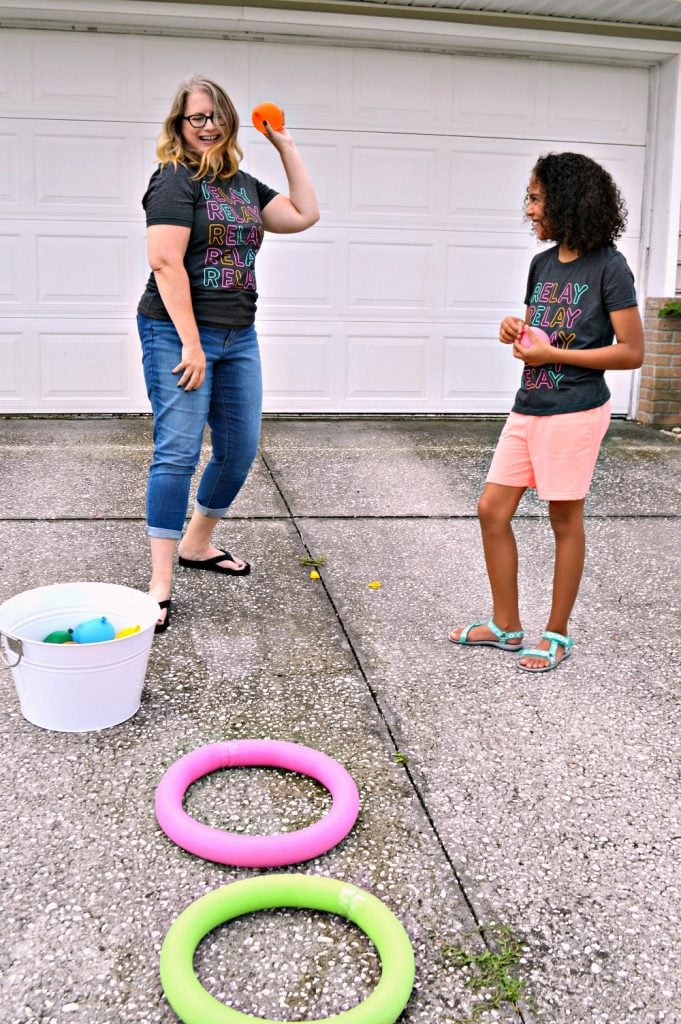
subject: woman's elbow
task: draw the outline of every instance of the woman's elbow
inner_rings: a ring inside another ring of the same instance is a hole
[[[159,254],[152,254],[154,255],[149,255],[148,260],[151,271],[156,275],[166,276],[175,269],[177,265],[175,261]]]
[[[306,230],[316,224],[320,218],[319,209],[303,211],[299,211],[297,216],[291,219],[284,225],[279,228],[280,233],[299,233]]]

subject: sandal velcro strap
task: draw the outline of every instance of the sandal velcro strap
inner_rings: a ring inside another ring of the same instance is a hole
[[[545,631],[542,635],[543,639],[550,641],[550,645],[547,650],[533,649],[523,649],[520,653],[520,659],[518,667],[527,672],[542,672],[554,669],[570,656],[570,651],[574,642],[571,638],[555,632]],[[548,663],[544,668],[534,668],[522,664],[522,660],[528,657],[542,659]],[[563,648],[564,652],[561,659],[557,661],[557,652],[559,644]]]
[[[524,636],[524,630],[514,631],[507,631],[500,629],[491,618],[487,623],[488,627],[500,641],[505,642],[511,639],[522,639]]]
[[[482,646],[493,647],[508,651],[518,652],[521,648],[521,643],[513,644],[508,641],[517,639],[521,641],[524,635],[524,631],[504,631],[491,619],[486,622],[475,622],[462,629],[456,640],[450,635],[452,642],[465,646]],[[485,625],[491,632],[495,638],[494,640],[468,640],[471,631]]]
[[[570,638],[554,632],[546,631],[542,635],[543,639],[551,641],[551,648],[555,652],[555,644],[560,644],[566,652],[573,646],[574,641]]]
[[[486,623],[478,622],[469,625],[462,630],[457,642],[465,645],[470,631]]]

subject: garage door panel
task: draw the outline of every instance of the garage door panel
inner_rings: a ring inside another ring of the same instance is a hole
[[[108,112],[115,106],[127,108],[129,104],[130,61],[125,59],[125,52],[131,45],[126,37],[114,44],[111,37],[105,35],[92,37],[81,33],[60,33],[59,46],[44,46],[44,39],[37,34],[30,39],[31,93],[33,110],[56,110],[68,114]]]
[[[644,144],[646,135],[648,97],[647,93],[648,73],[646,69],[620,69],[589,64],[571,65],[558,62],[543,64],[546,125],[553,137],[564,137],[597,142],[603,141]],[[607,97],[608,103],[598,102],[598,98]]]
[[[483,402],[491,412],[508,412],[520,382],[520,368],[509,347],[501,344],[498,339],[497,329],[471,322],[446,331],[444,335],[444,361],[442,387],[442,396],[444,405],[461,403],[462,411],[472,411]]]
[[[446,252],[446,263],[447,269],[445,303],[446,310],[451,314],[458,313],[466,318],[465,314],[475,311],[489,319],[521,311],[526,286],[528,266],[532,254],[529,250],[535,243],[520,235],[515,239],[507,235],[497,237],[491,234],[485,235],[479,234],[458,239],[455,244],[448,244]]]
[[[0,136],[0,206],[18,204],[19,200],[18,179],[19,181],[18,170],[19,141],[18,132],[3,132]]]
[[[3,233],[0,237],[0,299],[3,303],[20,305],[26,301],[26,293],[22,294],[20,284],[21,278],[20,269],[22,265],[20,254],[22,243],[22,237],[18,234]]]
[[[38,350],[40,366],[40,399],[59,398],[66,401],[79,401],[86,397],[126,400],[129,389],[128,374],[128,348],[129,331],[106,329],[100,326],[94,329],[72,329],[64,333],[44,326],[38,333]]]
[[[393,239],[380,243],[351,243],[349,248],[348,305],[352,311],[380,307],[390,317],[390,312],[402,309],[418,309],[428,312],[432,309],[436,300],[432,284],[435,272],[431,243]]]
[[[5,320],[0,331],[0,359],[5,351],[11,361],[11,372],[1,374],[0,399],[3,412],[42,412],[55,407],[64,412],[133,412],[148,408],[141,369],[140,345],[134,322],[129,317],[103,320],[96,317],[78,320],[54,317],[44,319],[27,317]],[[8,380],[14,382],[8,395]]]
[[[12,267],[15,299],[27,316],[68,314],[77,317],[96,315],[103,316],[134,315],[136,304],[149,271],[146,261],[146,248],[143,233],[138,224],[111,232],[111,224],[95,225],[85,222],[45,224],[39,221],[29,221],[15,244]]]
[[[538,61],[500,59],[492,75],[489,59],[463,57],[454,61],[449,92],[453,122],[460,130],[462,134],[524,137],[537,121],[540,101],[538,86],[542,68]]]
[[[119,211],[127,208],[128,184],[130,173],[128,155],[130,142],[124,136],[100,138],[78,132],[65,132],[59,135],[38,132],[34,140],[36,187],[36,204],[37,208],[61,206],[116,207]]]
[[[334,348],[334,331],[327,325],[307,325],[299,328],[272,323],[268,323],[258,329],[263,365],[263,384],[265,400],[269,407],[278,411],[313,410],[327,408],[332,398],[332,355]]]
[[[63,303],[80,310],[91,305],[126,308],[128,303],[127,258],[128,239],[125,235],[109,236],[80,234],[75,236],[37,234],[36,238],[38,301],[43,308]]]
[[[374,326],[362,329],[354,328],[348,331],[346,353],[346,396],[352,408],[359,408],[362,403],[367,403],[373,408],[377,402],[381,405],[407,400],[416,407],[426,407],[429,398],[428,387],[429,334],[421,329],[414,329],[414,324],[408,332],[391,324],[378,329]]]
[[[613,372],[606,372],[605,378],[611,393],[611,407],[614,412],[621,412],[628,409],[631,401],[631,394],[634,383],[634,375],[632,371],[615,371]]]
[[[6,214],[20,217],[22,221],[39,218],[44,221],[71,222],[75,219],[120,222],[122,218],[139,224],[141,212],[141,198],[155,165],[156,136],[143,125],[129,125],[123,130],[120,124],[82,123],[69,119],[57,120],[23,118],[15,131],[4,131],[0,136],[0,207],[14,207]]]
[[[276,236],[269,236],[265,247],[258,258],[257,278],[259,293],[259,310],[267,311],[270,316],[295,312],[300,315],[318,317],[321,311],[330,311],[337,307],[335,263],[335,247],[332,240],[304,241],[288,237],[284,239]]]
[[[310,46],[254,44],[249,49],[249,92],[242,114],[242,121],[246,122],[252,106],[263,101],[275,102],[284,109],[287,124],[292,129],[313,124],[327,131],[334,130],[348,102],[348,93],[352,78],[352,52],[341,48]],[[232,89],[233,78],[231,73],[226,80]]]
[[[0,376],[0,399],[5,407],[21,408],[26,398],[26,372],[25,367],[26,339],[22,331],[0,329],[0,365],[2,369]]]
[[[487,144],[469,140],[454,140],[448,155],[448,196],[447,219],[453,226],[470,228],[495,226],[518,230],[522,225],[522,199],[533,161],[528,146]]]
[[[29,33],[13,31],[0,34],[0,103],[7,112],[20,112],[19,104],[30,104],[31,90],[29,64],[30,56]]]
[[[494,73],[490,73],[490,62],[487,58],[459,57],[454,63],[450,94],[454,124],[466,134],[487,136],[546,139],[565,138],[588,142],[614,142],[643,145],[646,138],[648,73],[644,68],[619,69],[594,65],[508,58],[495,61]]]
[[[421,218],[425,215],[435,218],[440,201],[433,184],[436,180],[438,156],[437,149],[420,146],[411,148],[385,141],[381,146],[365,146],[358,142],[352,146],[351,167],[351,214],[380,213],[381,217]]]
[[[299,131],[295,133],[296,144],[313,181],[321,213],[339,219],[342,215],[342,178],[339,169],[339,162],[342,157],[342,150],[336,145],[329,145],[328,134]],[[273,146],[253,128],[242,129],[240,134],[245,156],[244,165],[254,176],[279,192],[288,193],[286,178],[279,156]]]
[[[395,130],[399,132],[414,130],[421,132],[438,129],[447,115],[442,99],[447,81],[447,61],[434,55],[413,53],[383,52],[378,60],[375,51],[357,51],[353,56],[352,93],[350,113],[353,126],[365,126],[372,130]]]
[[[180,82],[193,73],[199,73],[224,85],[239,110],[248,102],[248,76],[249,64],[247,43],[217,39],[188,39],[153,37],[146,37],[140,40],[140,72],[142,108],[146,116],[152,117],[160,123],[168,113],[170,102]]]

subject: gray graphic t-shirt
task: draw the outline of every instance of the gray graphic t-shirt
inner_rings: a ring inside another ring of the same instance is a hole
[[[637,302],[633,275],[623,255],[614,248],[602,248],[585,254],[570,262],[559,262],[557,245],[533,257],[530,267],[525,303],[529,311],[529,325],[539,327],[547,333],[557,350],[556,362],[537,367],[524,366],[520,388],[516,395],[512,411],[528,415],[551,415],[585,410],[602,406],[611,397],[602,371],[560,363],[559,350],[600,348],[613,344],[614,334],[609,316],[610,312],[635,306]]]
[[[194,179],[192,170],[182,165],[165,164],[154,172],[142,201],[148,225],[176,225],[190,228],[190,237],[184,260],[190,283],[193,312],[198,324],[228,328],[248,326],[254,321],[257,299],[254,263],[264,235],[261,211],[278,193],[241,170],[229,179]],[[152,318],[170,320],[152,272],[138,307],[138,312]]]

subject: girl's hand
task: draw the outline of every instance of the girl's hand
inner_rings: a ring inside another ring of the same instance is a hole
[[[531,327],[525,325],[525,331],[521,332],[524,345],[520,343],[521,335],[514,341],[513,352],[514,357],[522,360],[529,366],[539,366],[556,361],[556,349],[533,331]]]
[[[524,320],[510,316],[503,319],[500,326],[499,337],[500,341],[505,344],[514,344],[519,340],[522,330],[525,325]]]
[[[172,374],[182,373],[177,386],[184,387],[185,391],[197,390],[202,384],[205,378],[206,360],[204,351],[199,343],[182,345],[182,355],[181,362],[173,369]]]

